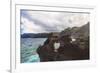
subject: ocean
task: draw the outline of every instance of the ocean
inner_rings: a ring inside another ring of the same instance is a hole
[[[48,38],[21,38],[21,55],[20,53],[21,57],[20,56],[21,60],[21,63],[27,63],[40,62],[40,60],[39,56],[36,51],[39,46],[39,45],[43,45],[43,44],[46,40]]]

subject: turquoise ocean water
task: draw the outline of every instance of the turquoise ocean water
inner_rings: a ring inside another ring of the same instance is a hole
[[[39,62],[40,60],[39,56],[36,51],[39,46],[39,45],[43,45],[43,44],[46,40],[46,38],[21,38],[21,55],[20,53],[21,57],[21,63],[28,63]]]

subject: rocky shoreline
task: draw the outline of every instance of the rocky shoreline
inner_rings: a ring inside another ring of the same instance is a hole
[[[87,23],[87,24],[81,27],[68,28],[63,31],[59,33],[56,32],[50,33],[48,38],[44,43],[44,45],[38,47],[37,52],[39,55],[41,63],[42,62],[53,61],[57,61],[72,60],[85,60],[89,59],[89,23]],[[58,48],[57,52],[53,51],[55,50],[54,46],[53,46],[56,41],[56,43],[58,42],[60,43],[60,47]],[[74,38],[74,42],[73,40]]]

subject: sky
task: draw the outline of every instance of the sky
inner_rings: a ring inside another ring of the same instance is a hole
[[[88,22],[89,22],[89,14],[85,13],[75,13],[69,12],[71,13],[67,12],[53,12],[49,11],[51,12],[45,11],[39,11],[25,10],[21,10],[20,14],[21,16],[21,22],[20,20],[21,28],[21,34],[28,33],[42,33],[55,32],[59,32],[69,27],[80,27]]]

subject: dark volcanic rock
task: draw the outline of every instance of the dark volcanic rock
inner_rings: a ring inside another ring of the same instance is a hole
[[[63,31],[59,33],[52,33],[49,35],[47,40],[45,41],[43,46],[40,46],[37,50],[37,52],[39,55],[41,62],[48,61],[57,61],[72,60],[82,60],[89,59],[89,36],[90,38],[89,31],[89,21],[88,23],[80,27],[78,27],[68,28]],[[56,53],[54,50],[54,46],[53,46],[55,42],[60,42],[60,46],[57,51]],[[73,42],[72,41],[71,43],[72,39],[71,37],[73,37],[77,40]]]
[[[76,44],[74,44],[70,42],[71,40],[70,35],[64,35],[62,36],[58,35],[61,37],[57,38],[59,37],[53,38],[55,34],[52,34],[47,40],[44,44],[45,45],[41,46],[37,49],[37,53],[39,54],[40,60],[42,62],[53,61],[57,61],[72,60],[76,60],[89,59],[89,52],[88,47],[87,45],[87,49],[81,49],[81,47],[80,47]],[[60,43],[60,47],[58,48],[58,52],[55,52],[54,49],[54,45],[53,47],[54,41],[55,43],[58,39]],[[57,37],[57,34],[56,35]]]
[[[89,35],[89,27],[90,23],[88,21],[88,23],[80,27],[76,27],[70,28],[70,27],[64,30],[59,34],[63,35],[70,35],[74,37],[75,38],[84,37],[88,37]]]

